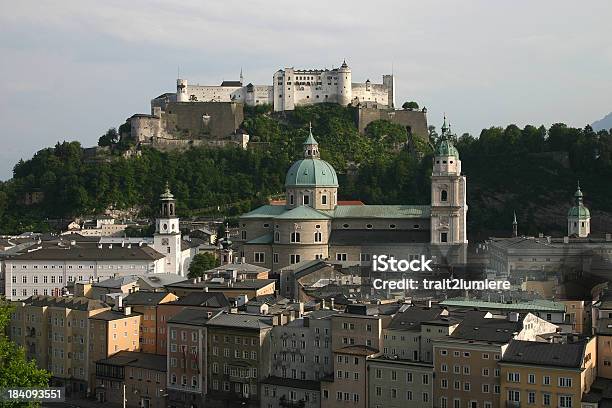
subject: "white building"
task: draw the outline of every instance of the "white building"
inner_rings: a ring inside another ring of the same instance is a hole
[[[224,81],[218,86],[191,84],[185,79],[177,78],[177,85],[176,98],[169,98],[181,102],[240,102],[250,106],[268,104],[273,105],[275,111],[293,110],[297,106],[328,102],[344,105],[366,102],[375,102],[378,106],[391,108],[395,108],[395,81],[393,75],[383,75],[383,82],[379,84],[373,83],[368,79],[365,83],[352,83],[352,69],[344,62],[339,68],[327,69],[304,69],[286,68],[273,74],[273,85],[256,85],[250,84],[244,85],[242,73],[239,81]],[[158,98],[167,99],[169,94],[165,94],[153,100],[152,106],[159,106]]]
[[[5,276],[5,294],[8,300],[22,300],[34,295],[61,295],[64,287],[70,282],[96,281],[119,276],[157,274],[168,273],[185,276],[196,249],[180,237],[179,220],[176,216],[175,199],[167,187],[165,192],[161,195],[161,215],[156,221],[156,232],[153,238],[138,239],[106,238],[98,242],[89,242],[61,241],[54,245],[43,243],[6,258],[4,262]]]

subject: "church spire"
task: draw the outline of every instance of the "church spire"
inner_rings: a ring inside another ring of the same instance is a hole
[[[304,148],[304,158],[319,158],[320,156],[318,145],[318,143],[314,137],[312,133],[312,126],[310,121],[309,124],[309,135],[303,144]]]

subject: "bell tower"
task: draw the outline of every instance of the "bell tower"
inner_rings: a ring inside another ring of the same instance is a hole
[[[461,173],[461,163],[458,152],[451,139],[452,135],[449,124],[447,125],[445,116],[442,128],[441,139],[435,152],[431,182],[431,243],[439,245],[467,244],[467,235],[466,222],[467,214],[466,191],[466,178]]]
[[[574,195],[575,201],[575,205],[569,209],[567,220],[568,220],[568,236],[587,237],[590,235],[590,212],[583,202],[583,194],[578,183],[576,191]]]
[[[165,190],[160,196],[160,212],[156,222],[156,231],[154,235],[154,249],[158,252],[165,256],[165,272],[176,274],[183,276],[187,272],[182,270],[181,255],[181,237],[179,225],[179,219],[176,215],[176,201],[167,184]]]

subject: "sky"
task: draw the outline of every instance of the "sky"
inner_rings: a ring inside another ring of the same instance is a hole
[[[294,2],[270,0],[92,1],[0,0],[0,144],[0,180],[10,179],[15,162],[59,141],[74,140],[91,147],[108,128],[117,127],[134,113],[149,113],[151,97],[174,91],[177,72],[192,83],[217,84],[224,80],[238,79],[241,68],[247,83],[272,84],[272,74],[281,67],[328,68],[340,65],[344,58],[352,68],[353,82],[382,82],[382,75],[394,71],[398,104],[411,99],[428,108],[428,123],[439,127],[445,112],[456,133],[468,132],[477,136],[483,128],[495,126],[562,123],[582,127],[612,112],[612,31],[609,20],[612,15],[612,1],[592,0],[587,3],[563,0],[434,0],[322,1]]]

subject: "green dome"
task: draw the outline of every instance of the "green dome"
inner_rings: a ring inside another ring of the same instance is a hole
[[[590,218],[590,213],[589,209],[582,205],[578,206],[575,206],[570,208],[568,212],[568,217],[578,218],[581,219],[585,219]]]
[[[295,162],[288,171],[286,176],[285,187],[338,187],[338,182],[336,173],[334,169],[330,164],[323,160],[315,158],[306,158]]]
[[[455,159],[459,159],[459,154],[457,150],[451,141],[445,138],[440,141],[440,142],[435,152],[436,156],[453,156],[457,158]]]

